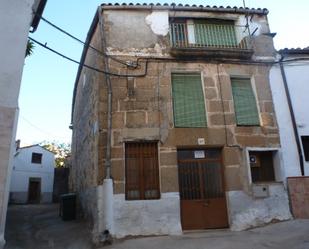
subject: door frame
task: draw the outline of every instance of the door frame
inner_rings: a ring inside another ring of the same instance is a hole
[[[40,177],[29,177],[28,180],[28,194],[27,203],[31,203],[29,204],[36,203],[40,203],[41,201],[41,193],[42,193],[41,189],[42,191],[41,186],[41,182],[42,182]],[[38,190],[39,194],[38,199],[35,201],[30,201],[30,183],[32,182],[38,182],[39,184],[38,183],[39,188],[39,192]]]
[[[176,149],[177,153],[179,149],[180,150],[199,150],[204,149],[202,150],[212,149],[216,149],[220,150],[220,160],[218,160],[221,164],[221,172],[223,193],[225,201],[226,207],[226,211],[228,227],[230,227],[230,221],[229,214],[228,209],[229,211],[228,203],[226,195],[226,182],[224,170],[225,170],[224,159],[224,155],[223,151],[225,146],[223,145],[213,145],[215,146],[207,145],[189,145],[187,146],[177,146]],[[179,197],[180,209],[180,213],[181,225],[182,227],[182,215],[181,200]],[[178,154],[177,156],[177,171],[178,169]],[[178,172],[178,178],[179,176],[179,170]],[[180,194],[180,190],[179,188],[179,192]]]

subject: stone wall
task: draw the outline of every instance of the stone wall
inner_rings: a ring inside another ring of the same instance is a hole
[[[67,194],[69,191],[68,181],[69,175],[69,168],[59,167],[61,168],[55,168],[54,172],[54,176],[53,195],[53,202],[59,202],[60,198],[60,195],[65,194]]]
[[[83,68],[81,72],[76,92],[76,98],[73,115],[72,152],[72,165],[70,169],[70,175],[69,179],[70,183],[70,191],[77,191],[78,205],[85,216],[90,218],[91,222],[96,223],[97,221],[97,215],[96,188],[98,184],[97,176],[98,174],[99,163],[102,163],[102,159],[99,160],[100,155],[99,141],[100,135],[99,114],[98,110],[100,101],[99,90],[99,85],[104,84],[103,75],[87,68]],[[85,61],[87,65],[102,69],[102,57],[92,49],[89,49]],[[98,29],[94,34],[91,41],[91,45],[101,51],[100,37],[101,37]],[[101,164],[100,169],[104,168]]]
[[[165,63],[149,62],[146,77],[125,79],[112,77],[113,93],[112,170],[115,189],[115,193],[124,193],[124,142],[135,140],[160,140],[159,151],[161,183],[161,192],[178,192],[176,146],[190,146],[197,145],[197,138],[204,138],[208,146],[215,146],[219,145],[225,148],[223,152],[225,169],[226,184],[227,190],[242,190],[244,181],[248,180],[246,160],[241,154],[244,147],[255,147],[276,148],[280,147],[277,125],[273,108],[271,95],[268,82],[268,74],[269,68],[265,66],[250,65],[214,64],[198,62],[182,63]],[[180,72],[197,72],[202,74],[205,99],[207,122],[207,128],[174,128],[172,102],[171,73]],[[249,127],[240,127],[236,125],[230,78],[235,75],[251,77],[256,94],[260,117],[261,126]],[[101,86],[101,102],[100,107],[102,130],[106,129],[106,107],[104,93],[106,89]],[[112,69],[116,67],[115,63],[111,63]],[[103,138],[107,134],[103,132]]]
[[[309,217],[309,177],[289,177],[287,181],[288,183],[289,195],[291,202],[291,206],[292,212],[294,217],[300,219],[308,219]]]

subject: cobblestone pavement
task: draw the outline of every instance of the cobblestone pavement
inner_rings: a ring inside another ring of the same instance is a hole
[[[133,238],[115,241],[112,245],[100,247],[106,249],[172,249],[176,248],[189,249],[287,249],[309,249],[309,220],[291,220],[241,232],[232,232],[228,230],[215,230],[185,233],[180,236],[167,236],[147,237]],[[4,249],[90,249],[94,248],[91,243],[91,234],[86,224],[82,221],[62,221],[58,214],[58,205],[30,205],[10,206],[8,212],[6,235],[7,244]]]

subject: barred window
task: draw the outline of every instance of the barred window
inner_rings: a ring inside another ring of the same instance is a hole
[[[130,142],[125,144],[125,150],[126,192],[126,199],[129,200],[160,199],[159,180],[158,153],[157,142]]]

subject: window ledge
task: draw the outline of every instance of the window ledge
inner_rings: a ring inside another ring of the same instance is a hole
[[[242,59],[250,59],[252,56],[254,51],[251,49],[229,48],[217,48],[207,47],[195,48],[197,47],[188,48],[172,47],[170,50],[171,55],[176,56],[174,57],[194,56],[198,58],[200,57],[204,57],[206,56],[212,58],[223,58]]]
[[[283,183],[283,181],[267,181],[263,182],[253,182],[250,184],[256,186],[259,185],[282,185]]]

